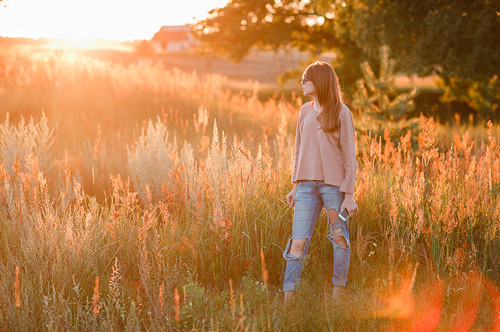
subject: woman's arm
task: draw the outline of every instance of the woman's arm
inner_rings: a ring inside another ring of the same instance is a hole
[[[353,194],[351,194],[345,193],[345,195],[343,203],[342,203],[340,211],[341,211],[345,208],[348,212],[350,216],[352,216],[358,211],[358,207],[355,201],[354,202]]]
[[[351,112],[348,110],[341,112],[340,118],[340,142],[345,173],[344,174],[344,179],[339,190],[345,193],[345,197],[341,209],[345,208],[351,216],[359,209],[353,198],[356,170],[357,172],[356,150],[354,137],[355,133]]]
[[[294,207],[295,204],[294,199],[295,194],[297,190],[298,184],[297,182],[294,182],[294,185],[292,191],[286,195],[286,199],[288,203],[291,207]]]
[[[295,145],[294,154],[294,164],[292,177],[292,181],[294,185],[292,191],[286,195],[286,199],[288,203],[293,208],[295,204],[294,199],[295,194],[297,190],[298,185],[296,177],[297,177],[297,172],[299,156],[300,146],[301,141],[300,128],[301,118],[302,112],[300,112],[297,120],[296,133]]]
[[[298,164],[299,158],[300,145],[301,141],[300,128],[301,118],[302,112],[300,112],[297,120],[296,131],[295,143],[294,156],[294,164],[292,178],[291,182],[295,183],[297,175]]]

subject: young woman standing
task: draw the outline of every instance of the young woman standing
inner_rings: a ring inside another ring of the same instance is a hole
[[[356,171],[357,165],[355,152],[354,127],[351,112],[341,101],[341,91],[336,73],[330,65],[324,62],[317,61],[307,67],[301,80],[304,96],[311,96],[313,100],[302,106],[297,123],[293,175],[292,174],[293,189],[286,197],[288,204],[294,208],[292,237],[287,244],[284,255],[287,262],[283,288],[286,300],[291,296],[300,278],[304,263],[303,258],[307,253],[313,231],[321,210],[325,206],[329,220],[330,232],[327,237],[333,243],[334,265],[332,283],[334,287],[333,292],[336,296],[346,283],[349,265],[350,251],[348,222],[336,217],[345,208],[351,217],[357,212],[358,207],[353,198]]]

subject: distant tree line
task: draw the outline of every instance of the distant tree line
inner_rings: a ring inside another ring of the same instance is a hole
[[[40,38],[36,40],[31,38],[19,37],[0,37],[0,45],[10,45],[31,44],[42,44],[46,42],[46,40],[42,38]]]
[[[347,94],[352,96],[356,90],[356,81],[363,77],[360,63],[368,62],[378,75],[380,50],[383,45],[389,48],[396,72],[422,75],[439,75],[445,88],[444,99],[451,101],[455,100],[464,102],[484,116],[493,116],[500,112],[500,0],[476,0],[472,1],[456,0],[307,0],[231,0],[225,7],[212,9],[208,18],[193,26],[201,42],[201,53],[225,55],[236,61],[240,60],[254,47],[267,50],[290,49],[294,48],[309,52],[313,58],[325,51],[335,51],[338,55],[334,65],[345,85]]]

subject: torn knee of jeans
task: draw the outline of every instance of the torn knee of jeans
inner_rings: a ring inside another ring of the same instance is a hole
[[[338,245],[344,249],[348,249],[349,247],[349,243],[348,241],[343,234],[339,234],[333,238],[333,241]],[[339,243],[339,239],[342,238],[345,240],[346,245],[344,248],[343,244]]]
[[[307,238],[307,240],[303,248],[302,247],[302,252],[300,256],[295,256],[290,253],[291,247],[291,245],[293,238],[289,240],[285,250],[284,255],[283,255],[286,260],[298,260],[302,259],[305,255],[306,250],[310,241],[310,238]]]
[[[332,236],[335,237],[339,235],[342,235],[342,230],[340,227],[338,228],[333,229]]]
[[[342,231],[341,228],[335,228],[337,229],[333,229],[333,232],[327,236],[334,246],[337,246],[343,249],[349,249],[350,245],[349,241]],[[342,238],[344,239],[346,243],[346,247],[342,246],[339,242],[339,238],[340,239]]]

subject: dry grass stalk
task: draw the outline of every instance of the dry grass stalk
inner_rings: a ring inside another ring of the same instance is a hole
[[[95,143],[93,149],[93,159],[95,160],[100,156],[102,152],[102,148],[101,133],[100,126],[98,126],[98,135]]]
[[[139,242],[143,242],[147,239],[149,229],[152,227],[152,216],[150,211],[146,210],[145,212],[144,210],[143,221],[143,226],[139,229],[138,238]]]
[[[6,293],[2,280],[0,278],[0,318],[2,329],[3,332],[8,332],[7,315],[6,309],[7,307],[7,302],[8,304]]]
[[[229,280],[230,296],[230,303],[232,315],[233,321],[235,317],[235,302],[234,297],[233,284],[231,279]]]
[[[65,183],[65,193],[66,195],[69,194],[70,181],[71,177],[71,170],[69,165],[69,161],[68,152],[66,149],[64,159],[64,165]]]
[[[193,257],[195,261],[198,260],[198,253],[194,246],[187,237],[183,236],[182,237],[181,239],[184,244],[191,250]]]
[[[134,160],[135,160],[137,145],[136,135],[135,132],[135,127],[133,131],[133,135],[132,142],[130,152],[133,161]]]
[[[210,330],[208,330],[212,332],[216,331],[214,329],[214,322],[213,317],[211,317],[210,322]]]
[[[95,283],[93,299],[93,314],[95,315],[99,314],[101,309],[101,305],[99,302],[100,297],[99,292],[99,276],[96,276]]]
[[[180,296],[177,287],[174,287],[174,298],[175,316],[175,321],[178,322],[180,321]]]
[[[15,269],[15,307],[19,308],[21,307],[20,292],[20,270],[18,266],[16,266]]]
[[[16,155],[14,158],[14,161],[12,167],[11,167],[14,172],[13,176],[13,180],[17,179],[19,176],[20,171],[21,167],[19,160]]]
[[[209,147],[211,141],[210,137],[206,135],[202,135],[200,139],[200,147],[198,151],[199,152],[205,154],[206,149]]]
[[[356,240],[357,238],[356,245],[356,252],[360,263],[363,263],[366,255],[366,250],[368,243],[366,239],[366,235],[363,234],[363,227],[361,223],[358,226]]]
[[[240,295],[240,315],[238,325],[240,327],[241,331],[245,331],[244,323],[246,316],[244,315],[245,313],[244,300],[244,296],[242,292]]]
[[[268,271],[266,267],[265,257],[263,249],[261,247],[260,251],[260,255],[262,268],[262,272],[263,282],[266,287],[268,283]]]
[[[163,289],[162,284],[160,284],[159,289],[159,304],[161,311],[162,313],[164,309],[163,298]]]

